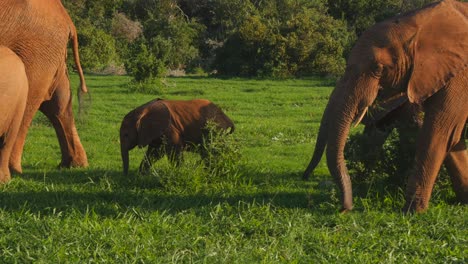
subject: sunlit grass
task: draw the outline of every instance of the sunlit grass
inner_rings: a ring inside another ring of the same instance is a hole
[[[168,78],[160,94],[128,93],[128,77],[87,76],[93,106],[77,122],[78,131],[89,158],[90,167],[85,169],[59,170],[60,153],[55,133],[44,117],[38,114],[28,135],[23,161],[24,175],[15,175],[11,182],[0,187],[0,263],[57,263],[61,262],[160,263],[447,263],[465,263],[468,252],[468,211],[466,206],[453,204],[450,186],[436,188],[429,212],[421,215],[404,216],[399,211],[403,203],[403,185],[399,190],[387,189],[377,181],[368,186],[360,186],[354,193],[355,210],[351,214],[340,215],[337,189],[332,182],[323,160],[308,183],[299,179],[311,156],[321,116],[333,85],[332,81],[316,78],[292,80],[217,79],[213,78]],[[121,172],[118,131],[123,116],[132,109],[157,97],[171,99],[207,98],[218,104],[235,123],[237,129],[233,135],[241,156],[236,169],[224,177],[209,174],[197,154],[187,154],[185,163],[178,169],[164,159],[156,163],[149,175],[138,175],[137,170],[145,150],[137,149],[130,152],[130,176],[124,177]],[[77,76],[72,76],[73,87],[77,85]]]

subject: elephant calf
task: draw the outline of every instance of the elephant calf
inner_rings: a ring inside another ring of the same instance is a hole
[[[234,131],[234,124],[223,112],[220,108],[208,100],[200,99],[184,101],[182,100],[168,100],[156,99],[134,109],[125,116],[122,122],[120,130],[120,137],[121,153],[123,164],[123,170],[124,174],[128,174],[129,161],[129,151],[135,147],[148,147],[145,157],[141,163],[140,168],[140,172],[146,172],[151,165],[151,161],[156,161],[167,154],[171,162],[180,161],[183,150],[190,150],[189,146],[201,146],[203,142],[203,137],[207,135],[208,131],[206,127],[208,121],[214,122],[218,128],[231,133]]]
[[[0,182],[4,183],[10,180],[11,176],[9,166],[9,159],[18,134],[26,106],[26,101],[28,93],[28,80],[26,74],[24,65],[21,59],[11,50],[3,46],[0,46],[0,97],[4,101],[0,106]]]

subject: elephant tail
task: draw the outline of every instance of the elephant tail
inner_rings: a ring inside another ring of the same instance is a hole
[[[76,69],[78,72],[80,80],[80,91],[83,93],[87,93],[88,91],[85,80],[83,71],[81,66],[78,48],[79,46],[78,41],[78,37],[76,29],[74,25],[70,25],[70,38],[72,41],[72,48],[75,64]]]
[[[313,155],[311,161],[310,161],[308,166],[303,175],[303,180],[308,180],[312,172],[316,167],[319,163],[323,154],[328,141],[327,132],[328,127],[327,123],[328,123],[327,119],[328,105],[324,112],[320,126]]]
[[[78,36],[77,34],[76,27],[71,22],[70,29],[70,38],[72,41],[72,48],[75,64],[76,69],[78,73],[80,81],[80,85],[77,92],[78,96],[79,106],[79,115],[81,116],[84,111],[89,107],[91,100],[91,99],[86,83],[80,61],[79,52]],[[89,95],[88,96],[87,100],[83,100],[83,95],[85,94]]]

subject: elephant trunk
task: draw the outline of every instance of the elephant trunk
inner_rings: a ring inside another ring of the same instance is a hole
[[[331,118],[328,131],[329,140],[328,141],[326,154],[327,156],[327,165],[331,174],[340,188],[341,192],[341,199],[342,207],[341,211],[344,212],[352,210],[353,205],[352,196],[352,186],[349,174],[345,163],[344,154],[344,150],[347,137],[349,133],[350,127],[354,117],[346,113],[346,110],[342,110],[337,112],[334,118]]]
[[[352,196],[352,185],[345,162],[344,155],[344,149],[351,125],[354,121],[356,122],[365,110],[358,107],[360,99],[342,93],[340,87],[333,91],[322,118],[316,145],[313,156],[303,176],[304,179],[308,179],[309,175],[318,164],[326,146],[327,164],[330,172],[341,191],[342,212],[350,211],[353,207]]]
[[[125,142],[121,142],[121,154],[123,165],[123,171],[124,175],[128,175],[129,163],[129,150],[126,144],[123,143]]]

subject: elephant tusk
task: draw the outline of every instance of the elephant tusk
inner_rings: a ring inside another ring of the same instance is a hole
[[[367,106],[362,112],[357,120],[356,118],[356,121],[354,121],[354,128],[358,126],[361,122],[367,112],[368,108]]]

